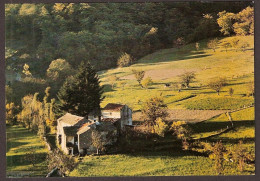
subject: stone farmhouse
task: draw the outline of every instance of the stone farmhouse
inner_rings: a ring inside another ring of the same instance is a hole
[[[95,129],[101,135],[102,141],[104,141],[106,146],[113,145],[117,140],[117,138],[126,125],[132,125],[132,110],[126,105],[117,104],[109,103],[101,111],[101,115],[97,116],[93,114],[88,115],[88,119],[68,113],[61,117],[57,121],[57,142],[62,150],[67,154],[73,154],[71,155],[80,154],[89,154],[95,152],[96,148],[92,144],[92,133]]]

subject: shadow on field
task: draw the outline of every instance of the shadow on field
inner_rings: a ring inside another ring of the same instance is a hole
[[[11,141],[7,141],[6,153],[7,152],[12,148],[15,148],[25,145],[29,144],[29,142],[19,142]]]
[[[112,87],[112,85],[108,84],[104,84],[103,87],[104,85],[104,90],[103,88],[104,92],[114,92],[115,91]]]
[[[226,120],[221,121],[217,122],[210,121],[198,123],[196,124],[190,125],[192,129],[193,133],[205,133],[207,132],[218,131],[218,130],[227,128],[227,126],[231,127],[231,122],[230,122]],[[242,121],[233,121],[234,127],[234,129],[244,126],[242,127],[249,127],[254,126],[254,121],[250,120],[244,120]]]
[[[29,166],[33,164],[34,162],[34,169],[32,170],[36,170],[39,168],[36,165],[40,164],[45,161],[47,155],[45,154],[47,153],[36,153],[34,154],[26,154],[18,155],[6,156],[7,161],[7,165],[10,167],[19,166],[24,166],[28,165]],[[32,159],[34,156],[35,160]]]

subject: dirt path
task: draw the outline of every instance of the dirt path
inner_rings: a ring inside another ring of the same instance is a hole
[[[192,122],[200,122],[206,120],[223,113],[228,112],[225,110],[190,110],[177,109],[173,110],[169,110],[169,117],[166,119],[169,121],[174,121],[178,120]],[[133,114],[133,121],[140,121],[144,120],[142,118],[141,112],[136,112],[134,113]]]

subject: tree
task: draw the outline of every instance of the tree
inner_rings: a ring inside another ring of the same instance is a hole
[[[246,48],[250,47],[249,46],[249,43],[246,41],[240,41],[238,45],[238,48],[243,52],[245,52]]]
[[[232,96],[234,92],[234,90],[235,89],[231,88],[229,90],[229,95]]]
[[[234,30],[237,35],[243,35],[243,36],[247,35],[254,34],[254,8],[249,6],[237,14],[236,15],[236,23],[233,24]]]
[[[7,103],[6,106],[6,110],[5,108],[6,112],[6,124],[15,125],[17,123],[17,119],[18,107],[17,108],[13,102],[9,103]]]
[[[185,42],[183,37],[180,37],[178,38],[173,42],[175,47],[179,49],[184,45],[185,45]]]
[[[248,152],[247,148],[243,145],[243,141],[241,139],[238,144],[235,145],[231,151],[231,154],[233,159],[236,164],[237,164],[238,168],[241,172],[244,171],[245,166],[247,161],[252,160],[252,155]]]
[[[141,87],[143,87],[141,83],[142,79],[143,80],[145,73],[145,71],[132,69],[132,73],[133,72],[136,79]]]
[[[133,61],[133,59],[129,54],[125,53],[121,55],[117,61],[117,65],[120,67],[126,67],[130,65],[131,65],[131,64]]]
[[[218,44],[218,39],[216,38],[211,40],[210,40],[207,45],[208,47],[209,48],[213,50],[215,52],[216,49]]]
[[[227,49],[231,47],[231,46],[230,42],[226,41],[224,41],[221,45],[224,49],[225,47],[225,49],[227,53]]]
[[[97,150],[97,154],[99,154],[99,150],[104,151],[105,149],[105,142],[102,137],[101,133],[97,132],[99,131],[94,130],[92,133],[92,144]]]
[[[233,48],[237,51],[239,43],[239,39],[235,37],[235,38],[230,39],[230,41],[229,42],[232,47]]]
[[[50,64],[48,69],[47,70],[47,76],[53,80],[56,80],[61,78],[62,79],[66,78],[69,75],[71,75],[73,70],[72,69],[70,65],[66,60],[62,59],[55,59],[57,60],[53,60]]]
[[[55,168],[55,167],[59,169],[62,173],[64,175],[74,169],[76,164],[75,161],[72,156],[66,155],[59,150],[60,149],[56,149],[54,150],[48,154],[47,160],[48,162],[48,169],[51,170]]]
[[[153,83],[153,82],[151,78],[152,77],[148,77],[142,81],[142,86],[145,88],[149,88],[147,87]]]
[[[218,174],[221,174],[222,173],[224,169],[223,165],[224,159],[224,153],[226,150],[226,149],[223,145],[221,141],[220,141],[216,143],[215,144],[215,145],[211,147],[211,153],[209,157],[210,157],[210,158],[215,160],[215,169]]]
[[[153,130],[157,119],[159,118],[163,119],[167,117],[168,115],[167,109],[167,105],[164,102],[162,97],[153,97],[147,100],[147,101],[143,103],[141,110],[142,116],[143,114],[144,119],[148,125],[148,126],[152,126]]]
[[[224,78],[217,78],[213,80],[208,83],[208,87],[216,91],[219,96],[220,89],[221,90],[226,84],[226,79]]]
[[[180,75],[179,76],[181,83],[182,84],[187,88],[189,88],[190,83],[195,79],[195,73],[193,72],[186,72]]]
[[[26,76],[31,77],[32,75],[30,71],[29,72],[29,68],[30,68],[28,64],[24,64],[23,69],[23,71],[22,71]]]
[[[252,81],[248,83],[248,95],[254,97],[255,93],[255,90],[254,81]]]
[[[69,112],[81,116],[87,116],[92,110],[98,114],[100,113],[100,104],[103,99],[102,95],[103,91],[103,87],[100,84],[99,78],[96,72],[93,67],[89,63],[85,64],[82,62],[79,67],[76,75],[72,77],[67,78],[65,82],[61,88],[58,93],[58,98],[59,102],[57,106],[59,112]]]
[[[196,50],[198,51],[200,47],[200,43],[196,42],[195,45]]]
[[[189,140],[191,135],[191,131],[188,127],[187,123],[184,121],[177,121],[173,122],[171,126],[171,130],[173,130],[173,133],[177,138],[182,140],[183,148],[183,149],[187,150],[189,147],[189,145],[188,140]]]
[[[111,81],[112,88],[114,88],[114,85],[117,83],[115,82],[119,80],[119,78],[115,75],[113,75],[109,77],[110,83]]]
[[[220,31],[225,35],[229,35],[233,33],[234,29],[233,31],[233,25],[235,18],[235,14],[233,13],[231,13],[224,11],[218,13],[219,18],[217,20],[218,25],[221,27]]]
[[[156,120],[155,124],[156,123],[154,127],[155,133],[162,137],[164,137],[166,132],[167,132],[168,128],[168,126],[160,117]]]

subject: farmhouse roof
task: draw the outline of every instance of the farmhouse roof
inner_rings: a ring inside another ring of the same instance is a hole
[[[77,130],[77,134],[81,134],[85,132],[91,128],[91,124],[92,125],[96,124],[93,122],[89,122],[84,124]]]
[[[125,105],[118,104],[112,103],[108,103],[103,109],[103,110],[116,111],[120,111]]]
[[[89,121],[83,117],[78,116],[70,114],[71,113],[66,113],[66,114],[58,119],[59,122],[63,122],[68,124],[72,126],[80,126]]]

